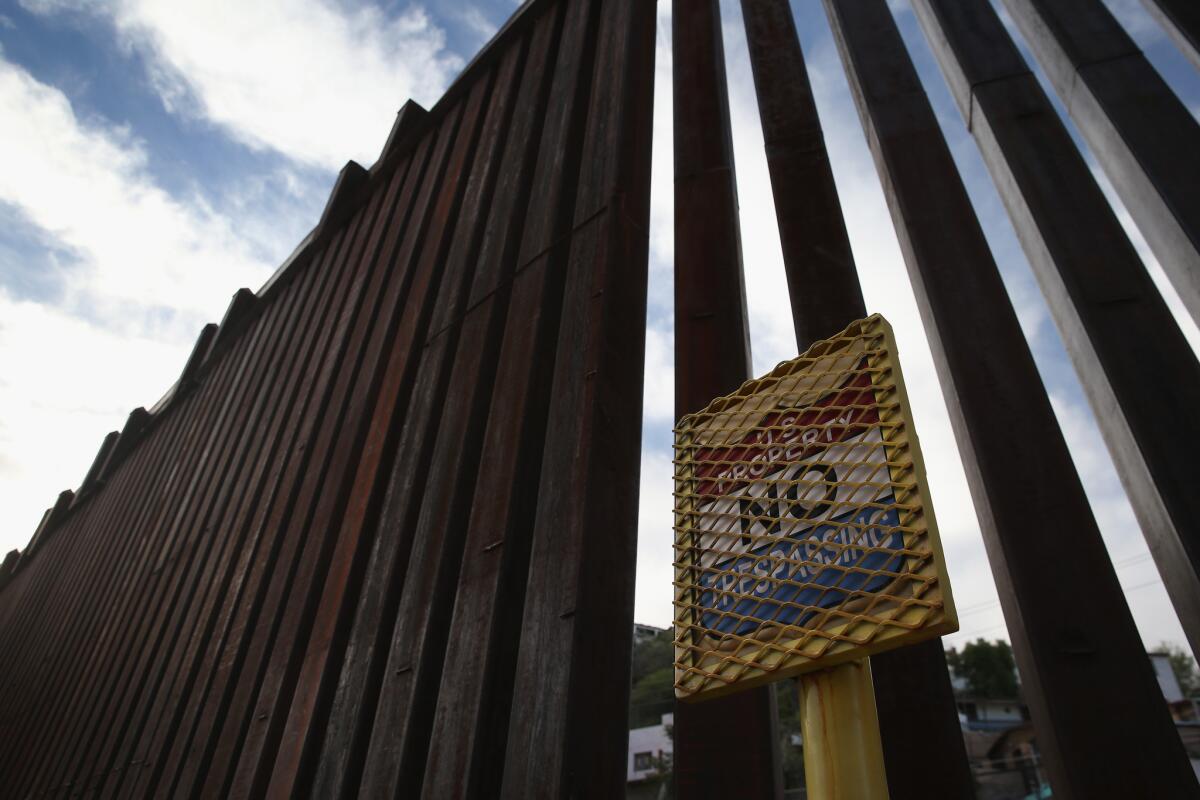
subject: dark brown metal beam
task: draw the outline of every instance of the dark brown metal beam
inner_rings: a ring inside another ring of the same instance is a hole
[[[867,316],[821,126],[790,4],[785,0],[741,0],[789,289],[798,353],[819,339],[836,334],[852,321]],[[871,658],[889,790],[893,800],[934,796],[969,798],[975,792],[940,639]],[[933,773],[911,770],[914,747],[937,754],[943,768]]]
[[[750,376],[751,365],[733,154],[719,4],[714,0],[694,0],[673,5],[672,24],[675,188],[675,400],[677,417],[701,409],[712,399],[735,389]],[[773,696],[768,686],[697,704],[676,703],[673,765],[678,796],[684,800],[735,796],[758,799],[780,797],[782,780]]]
[[[1038,735],[1057,797],[1092,797],[1147,793],[1157,796],[1193,796],[1195,786],[1090,509],[998,273],[942,135],[884,0],[825,0],[898,231],[954,424]],[[1119,713],[1122,726],[1094,725],[1093,696],[1113,684],[1128,688]],[[1133,765],[1120,756],[1134,748],[1154,759]],[[1074,598],[1088,597],[1085,613]]]
[[[1065,106],[1193,318],[1200,320],[1200,194],[1195,187],[1200,171],[1200,124],[1133,42],[1101,0],[1003,0]]]
[[[1200,407],[1200,365],[1061,120],[986,0],[915,0],[914,8],[991,172],[1083,384],[1118,471],[1193,650],[1200,653],[1200,497],[1188,477],[1200,431],[1193,409]]]
[[[501,792],[502,797],[619,797],[626,791],[629,687],[636,540],[649,230],[649,197],[655,4],[605,2],[591,6],[596,41],[587,45],[579,98],[586,102],[579,153],[566,149],[563,170],[578,179],[567,184],[570,232],[560,245],[542,238],[554,230],[549,224],[528,229],[519,264],[563,264],[565,274],[544,447],[533,522],[527,586],[513,685]]]
[[[785,0],[742,0],[741,4],[782,249],[798,350],[802,353],[812,342],[834,335],[867,313],[815,102],[789,1]]]
[[[1193,0],[1142,0],[1145,7],[1160,23],[1168,33],[1182,53],[1200,70],[1200,5]]]

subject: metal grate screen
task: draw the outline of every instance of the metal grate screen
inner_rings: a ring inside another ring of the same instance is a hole
[[[808,351],[680,421],[675,432],[675,688],[680,699],[702,699],[827,666],[958,629],[932,510],[926,495],[923,465],[908,409],[891,327],[877,315],[854,323],[837,336],[814,344]]]

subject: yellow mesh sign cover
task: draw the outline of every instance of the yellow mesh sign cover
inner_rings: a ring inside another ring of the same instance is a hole
[[[682,700],[713,697],[951,632],[958,626],[890,325],[878,315],[854,323],[836,337],[814,344],[807,352],[681,420],[675,432],[675,689]]]

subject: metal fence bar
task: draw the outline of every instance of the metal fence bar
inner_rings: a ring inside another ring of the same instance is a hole
[[[565,268],[561,317],[553,358],[553,381],[532,530],[527,584],[514,677],[501,797],[621,796],[625,789],[630,664],[637,523],[648,251],[650,152],[655,4],[605,1],[591,5],[591,31],[575,101],[582,104],[567,141],[580,133],[579,150],[568,149],[562,163],[571,180],[563,188],[570,209],[569,230],[560,242],[525,238],[520,263],[549,252],[548,268]],[[532,701],[541,695],[562,699],[552,704]]]
[[[1191,0],[1143,0],[1144,5],[1154,18],[1158,20],[1180,50],[1196,67],[1200,70],[1200,7]]]
[[[1200,320],[1200,193],[1195,190],[1195,177],[1200,174],[1200,125],[1100,0],[1003,0],[1065,106],[1194,319]]]
[[[1001,195],[1071,356],[1181,622],[1194,650],[1200,651],[1200,497],[1188,478],[1200,426],[1192,410],[1200,406],[1200,366],[1069,134],[1013,44],[995,11],[985,0],[916,0],[913,5]]]
[[[433,798],[449,796],[484,797],[497,794],[501,780],[517,655],[511,633],[519,628],[525,593],[552,375],[546,367],[552,360],[561,318],[563,283],[549,269],[544,256],[514,275],[496,368],[496,382],[488,411],[474,498],[466,525],[464,553],[457,581],[453,612],[430,738],[439,744],[428,753],[421,795]],[[548,13],[539,24],[529,57],[533,64],[553,63],[558,13]],[[533,161],[529,146],[540,150],[538,136],[524,136],[534,118],[523,108],[508,145],[516,164]],[[529,74],[522,92],[531,95],[549,88],[549,69]],[[478,288],[491,303],[495,288],[490,275],[483,275]],[[512,192],[523,206],[529,199],[531,188]],[[519,170],[505,170],[514,177]]]
[[[451,365],[439,338],[431,348],[420,342],[410,351],[396,351],[397,360],[388,371],[414,373],[395,457],[387,477],[409,475],[402,489],[388,492],[362,586],[359,590],[358,606],[330,710],[327,730],[312,792],[317,797],[357,792],[373,726],[376,700],[383,678],[388,646],[399,603],[417,515],[434,444],[434,437]],[[525,201],[533,154],[529,150],[531,139],[536,150],[537,130],[534,126],[543,114],[548,70],[542,60],[557,35],[553,11],[537,24],[530,67],[525,71],[510,134],[500,164],[497,190],[507,192],[511,202],[492,206],[488,213],[473,280],[478,283],[482,274],[495,277],[503,272],[501,264],[510,263]],[[479,299],[468,293],[467,306]]]
[[[702,408],[711,400],[735,389],[750,376],[751,365],[735,176],[719,4],[714,0],[696,0],[672,6],[675,190],[675,402],[677,418]],[[684,799],[731,796],[762,798],[781,797],[782,780],[775,704],[769,686],[697,704],[675,703],[673,770],[679,797]]]
[[[850,322],[867,314],[816,107],[790,5],[786,0],[741,0],[789,288],[798,352],[804,352],[814,341],[834,335]],[[893,798],[924,798],[931,794],[969,798],[974,790],[941,641],[935,640],[871,659],[889,792]],[[925,751],[939,753],[943,768],[932,775],[911,770],[911,752],[918,742]]]
[[[1136,786],[1154,795],[1175,796],[1194,783],[1097,526],[1014,311],[939,125],[884,0],[825,0],[834,32],[882,182],[917,298],[954,427],[1038,735],[1038,744],[1050,770],[1056,796],[1088,797]],[[1091,725],[1094,693],[1111,684],[1130,688],[1121,701],[1121,726]],[[1139,765],[1136,774],[1116,755],[1134,747],[1154,749],[1154,764]],[[1104,644],[1073,650],[1067,636]],[[916,758],[925,746],[914,736],[909,757]],[[1062,601],[1071,597],[1088,598],[1082,603]],[[1090,774],[1090,782],[1080,782],[1081,771]],[[898,680],[893,690],[903,692],[907,688]],[[937,796],[959,796],[948,788]]]
[[[107,796],[120,791],[137,796],[148,796],[160,773],[172,741],[185,717],[190,698],[194,697],[205,677],[206,654],[215,646],[223,632],[223,611],[230,597],[237,595],[259,541],[249,523],[257,499],[270,493],[271,467],[283,459],[296,410],[302,407],[303,400],[298,391],[310,359],[317,329],[323,327],[330,305],[331,287],[342,274],[332,269],[313,269],[311,274],[289,284],[291,292],[303,293],[304,298],[296,320],[287,329],[288,346],[279,355],[281,393],[266,428],[264,442],[250,476],[246,480],[246,493],[230,507],[222,525],[235,532],[239,542],[225,557],[221,575],[213,580],[186,645],[178,644],[170,670],[174,673],[166,689],[159,692],[134,752],[140,768],[105,786]]]

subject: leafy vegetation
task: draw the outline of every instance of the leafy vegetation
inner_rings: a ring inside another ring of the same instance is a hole
[[[969,693],[974,697],[996,699],[1015,699],[1018,695],[1017,673],[1010,644],[1002,640],[989,641],[981,638],[964,645],[960,653],[953,647],[946,651],[947,662],[955,675],[964,679]]]
[[[1173,671],[1179,683],[1185,697],[1192,697],[1200,693],[1200,673],[1197,669],[1196,661],[1188,650],[1178,645],[1164,641],[1156,648],[1158,652],[1167,654]]]

